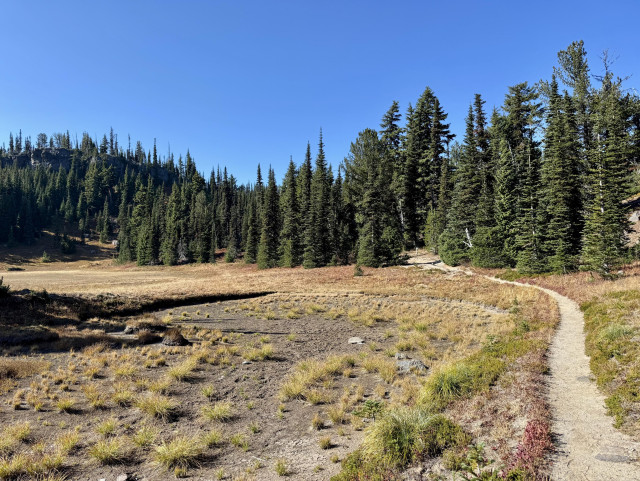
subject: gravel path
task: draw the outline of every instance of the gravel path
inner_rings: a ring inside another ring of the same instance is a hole
[[[640,453],[640,444],[613,427],[611,417],[606,414],[604,397],[598,390],[590,372],[589,359],[585,352],[584,317],[576,303],[554,291],[536,286],[487,277],[493,281],[537,288],[554,298],[558,303],[561,319],[549,351],[550,377],[548,396],[553,416],[552,423],[557,451],[553,456],[552,479],[558,481],[627,481],[640,480],[640,465],[637,460]],[[409,262],[424,268],[435,268],[450,272],[455,271],[471,274],[471,272],[453,268],[426,256],[417,256]]]

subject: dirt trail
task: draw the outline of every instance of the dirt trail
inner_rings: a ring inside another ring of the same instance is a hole
[[[638,461],[640,445],[613,427],[611,417],[607,416],[603,397],[593,382],[585,349],[584,318],[577,304],[554,291],[536,286],[486,277],[493,281],[537,288],[554,298],[558,302],[561,318],[560,323],[549,352],[550,375],[549,390],[549,400],[553,415],[552,425],[557,451],[553,457],[552,479],[558,481],[604,481],[615,480],[625,481],[640,480],[640,465]],[[473,275],[470,271],[450,267],[430,256],[415,256],[408,263],[427,269],[436,269]]]

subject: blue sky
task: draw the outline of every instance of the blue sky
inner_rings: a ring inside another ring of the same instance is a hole
[[[299,164],[309,140],[315,153],[320,127],[323,131],[328,160],[335,166],[346,156],[351,141],[366,127],[375,128],[394,99],[399,101],[403,113],[428,84],[440,99],[455,133],[462,134],[467,107],[477,91],[487,100],[487,110],[502,103],[508,85],[550,77],[557,52],[578,38],[584,40],[594,74],[600,71],[599,54],[606,48],[620,56],[613,71],[622,76],[640,73],[640,57],[637,53],[637,25],[639,1],[537,1],[370,1],[350,0],[317,2],[295,1],[27,1],[3,1],[3,24],[0,33],[0,142],[8,143],[9,131],[32,135],[69,130],[73,137],[85,131],[99,138],[113,126],[122,145],[129,134],[149,149],[156,137],[160,154],[190,150],[200,171],[208,175],[212,167],[225,164],[240,182],[254,181],[257,162],[275,167],[277,179],[282,179],[290,156]],[[634,76],[626,86],[638,85]]]

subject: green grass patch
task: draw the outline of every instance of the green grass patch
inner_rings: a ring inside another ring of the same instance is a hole
[[[347,456],[342,463],[341,473],[331,478],[334,481],[363,480],[380,480],[395,479],[395,474],[401,469],[416,461],[441,455],[447,449],[467,445],[470,441],[470,436],[464,432],[460,426],[440,414],[431,414],[428,410],[420,408],[402,408],[396,410],[388,411],[367,429],[365,439],[361,448]]]
[[[584,312],[586,337],[586,351],[590,358],[590,366],[599,387],[605,394],[608,413],[614,417],[614,425],[619,428],[633,428],[634,420],[640,413],[640,367],[636,366],[640,353],[640,345],[636,337],[638,330],[638,313],[640,309],[640,290],[626,290],[612,292],[582,304],[581,308]]]

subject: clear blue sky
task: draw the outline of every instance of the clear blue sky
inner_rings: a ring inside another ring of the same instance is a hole
[[[637,34],[640,5],[638,1],[432,1],[216,1],[5,1],[2,6],[2,27],[0,31],[0,142],[8,143],[9,131],[32,135],[69,130],[73,137],[85,131],[100,138],[113,127],[124,145],[128,133],[148,150],[156,137],[160,154],[166,153],[169,144],[176,155],[190,149],[200,171],[208,175],[212,167],[225,164],[240,182],[254,181],[256,164],[275,167],[278,180],[283,177],[290,154],[299,164],[309,140],[315,153],[319,129],[323,129],[328,160],[335,166],[346,156],[351,142],[364,127],[378,128],[379,120],[394,99],[399,101],[403,113],[427,85],[432,87],[448,114],[454,133],[462,134],[467,107],[477,91],[487,100],[487,110],[502,103],[508,85],[550,77],[557,51],[577,39],[584,39],[594,73],[600,70],[599,53],[606,48],[621,56],[613,69],[618,75],[640,75]],[[635,76],[626,86],[638,85]]]

